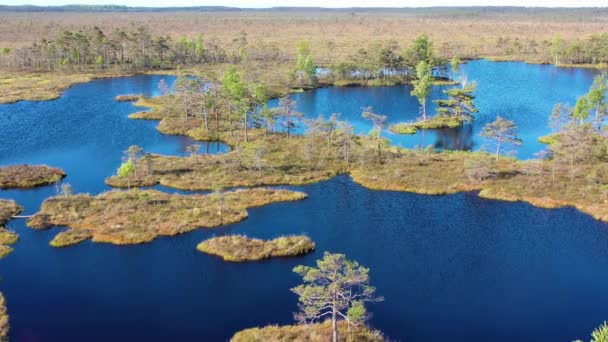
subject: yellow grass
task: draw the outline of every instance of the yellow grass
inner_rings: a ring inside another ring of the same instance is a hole
[[[278,257],[296,256],[308,253],[314,250],[315,244],[307,236],[289,236],[281,237],[266,241],[238,235],[232,236],[224,236],[211,238],[200,243],[196,248],[201,252],[222,257],[226,261],[235,262],[254,261]]]
[[[148,242],[159,236],[171,236],[191,231],[198,228],[209,228],[234,223],[245,219],[248,215],[246,209],[276,202],[301,200],[307,196],[303,193],[284,190],[262,189],[252,189],[227,192],[220,197],[216,194],[202,195],[174,195],[152,190],[134,190],[128,191],[111,191],[96,196],[84,195],[60,196],[47,199],[43,204],[41,210],[28,220],[28,226],[39,229],[45,229],[54,226],[66,226],[79,232],[61,232],[53,241],[51,245],[60,247],[83,241],[90,237],[95,242],[102,242],[116,244],[135,244]]]
[[[6,303],[2,293],[0,293],[0,342],[8,342],[9,322],[9,317],[7,312]]]
[[[19,165],[0,167],[0,189],[13,188],[31,188],[55,183],[65,177],[66,175],[61,169],[40,165],[27,165]]]
[[[13,249],[8,246],[18,241],[18,236],[15,232],[8,230],[3,227],[5,223],[9,221],[11,217],[19,213],[23,209],[13,201],[5,200],[0,200],[0,259],[11,253]],[[1,321],[0,323],[0,331],[1,329]]]
[[[279,342],[324,342],[331,341],[332,337],[331,321],[329,320],[323,323],[281,326],[272,325],[261,328],[252,328],[241,331],[237,333],[231,338],[230,342],[264,342],[268,341]],[[365,327],[351,327],[349,333],[348,328],[344,321],[338,321],[339,341],[344,342],[350,341],[363,342],[381,342],[385,340],[381,333],[377,331],[372,331]]]

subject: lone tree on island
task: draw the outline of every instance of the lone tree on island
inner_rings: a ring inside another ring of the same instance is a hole
[[[522,144],[522,140],[517,135],[517,126],[513,121],[507,120],[498,115],[495,121],[485,125],[481,133],[483,137],[494,140],[496,144],[496,159],[498,160],[500,156],[500,153],[505,144],[509,144],[514,146],[518,146]]]
[[[414,87],[412,91],[411,90],[411,95],[415,96],[418,100],[421,106],[422,114],[422,118],[425,122],[428,118],[426,111],[426,107],[427,99],[431,93],[432,77],[432,69],[430,65],[424,61],[422,61],[416,66],[417,80],[413,81]]]
[[[325,251],[323,259],[317,261],[317,267],[301,266],[294,268],[294,272],[303,277],[304,284],[297,286],[291,290],[299,296],[299,307],[301,311],[295,314],[295,319],[301,323],[313,322],[331,316],[333,342],[338,342],[338,328],[337,321],[341,319],[345,320],[349,327],[364,324],[367,314],[364,304],[368,302],[379,302],[384,298],[375,296],[375,288],[369,285],[369,269],[359,265],[356,261],[349,261],[344,254],[333,254]]]

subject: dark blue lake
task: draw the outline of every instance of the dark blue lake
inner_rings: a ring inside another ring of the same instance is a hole
[[[371,269],[372,283],[387,300],[369,307],[373,314],[370,324],[392,339],[406,341],[464,340],[499,341],[567,341],[588,336],[592,329],[608,318],[605,286],[608,276],[608,226],[570,208],[554,210],[539,209],[526,204],[484,200],[471,193],[443,196],[428,196],[396,192],[366,190],[345,176],[295,189],[307,192],[310,198],[300,202],[275,204],[251,210],[248,220],[226,227],[198,231],[137,246],[115,246],[88,242],[59,250],[47,244],[59,230],[32,231],[19,219],[8,224],[22,236],[13,253],[0,261],[0,291],[5,294],[11,318],[11,341],[104,341],[141,340],[224,341],[240,329],[256,326],[293,323],[291,313],[296,310],[297,297],[288,290],[300,281],[291,269],[298,264],[312,264],[326,251],[343,253]],[[122,151],[134,143],[149,152],[181,155],[191,140],[158,134],[154,122],[129,120],[126,115],[140,109],[113,100],[116,95],[131,93],[155,94],[159,79],[174,80],[170,77],[149,75],[96,81],[72,87],[58,101],[28,102],[0,106],[0,164],[43,163],[63,168],[76,192],[98,193],[109,188],[102,183],[120,164]],[[592,72],[516,63],[493,63],[481,61],[466,65],[469,80],[479,80],[479,123],[501,113],[517,121],[524,136],[546,131],[546,118],[554,102],[573,100],[591,85]],[[265,239],[287,234],[307,234],[317,243],[317,251],[304,257],[234,265],[197,252],[194,246],[210,236],[236,233]],[[329,88],[297,94],[303,112],[341,112],[361,130],[367,128],[358,122],[359,106],[372,105],[398,122],[408,113],[403,103],[415,110],[416,104],[404,87],[387,88]],[[24,191],[0,191],[0,197],[18,200],[28,214],[35,212],[46,197],[56,194],[54,186]],[[223,144],[209,144],[209,154],[227,151]],[[467,136],[477,149],[477,133]],[[427,132],[425,139],[439,138],[439,134]],[[478,132],[477,122],[468,127]]]

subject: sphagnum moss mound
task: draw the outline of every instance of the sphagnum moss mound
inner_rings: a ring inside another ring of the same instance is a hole
[[[280,326],[273,325],[260,328],[251,328],[238,332],[231,338],[230,342],[263,342],[267,341],[284,342],[290,342],[294,341],[303,342],[323,342],[332,340],[332,333],[331,320],[322,323]],[[339,336],[339,341],[376,342],[381,342],[386,341],[380,332],[372,331],[364,326],[350,327],[350,334],[345,332]],[[340,331],[348,331],[347,323],[339,320],[338,324]]]
[[[9,317],[7,312],[6,303],[2,293],[0,293],[0,342],[8,342],[9,324]]]
[[[238,235],[233,236],[228,236],[216,237],[203,241],[196,247],[201,252],[222,257],[226,261],[234,262],[253,261],[267,259],[275,257],[285,257],[302,255],[315,250],[315,244],[306,236],[285,236],[266,241]]]
[[[539,160],[521,161],[511,158],[497,158],[482,152],[464,152],[407,150],[391,146],[385,141],[368,136],[355,135],[350,125],[334,120],[309,120],[309,131],[304,135],[292,135],[277,133],[273,127],[244,129],[243,121],[227,117],[228,109],[222,99],[212,108],[206,108],[208,117],[204,118],[205,111],[197,101],[190,113],[200,113],[185,115],[177,94],[151,99],[140,99],[141,104],[154,109],[139,115],[143,118],[161,118],[158,129],[165,134],[184,135],[203,141],[223,141],[234,148],[231,152],[221,155],[195,155],[188,157],[177,157],[153,155],[136,163],[138,171],[135,177],[109,177],[105,183],[117,187],[161,185],[180,189],[193,190],[213,189],[218,183],[228,187],[308,184],[327,179],[339,174],[350,174],[355,181],[370,189],[404,191],[436,195],[476,190],[483,197],[508,200],[519,200],[543,207],[573,206],[601,220],[608,221],[608,172],[602,163],[578,165],[576,175],[554,160]],[[549,177],[548,170],[553,170]]]
[[[0,167],[0,189],[5,188],[31,188],[51,184],[60,180],[66,176],[65,172],[60,169],[42,165],[27,165],[19,165]]]
[[[102,242],[116,244],[135,244],[148,242],[159,236],[171,236],[191,231],[198,228],[209,228],[234,223],[245,219],[248,215],[246,209],[276,202],[301,200],[307,196],[303,193],[284,190],[266,189],[249,189],[203,195],[175,195],[153,190],[142,190],[134,189],[129,191],[112,191],[95,196],[85,195],[57,196],[46,200],[39,212],[29,219],[28,226],[39,229],[45,229],[54,226],[65,226],[71,229],[57,235],[50,244],[54,246],[65,246],[83,241],[91,237],[94,242]]]
[[[0,259],[11,253],[13,249],[9,245],[13,244],[18,241],[18,236],[15,232],[7,230],[3,225],[10,220],[13,216],[21,212],[22,208],[17,204],[13,201],[0,199]]]

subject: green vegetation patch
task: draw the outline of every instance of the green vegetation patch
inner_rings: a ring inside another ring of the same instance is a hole
[[[60,169],[42,165],[25,165],[19,165],[0,167],[0,189],[13,188],[31,188],[51,184],[60,180],[67,175]]]
[[[544,136],[538,138],[538,141],[543,144],[550,145],[554,144],[558,141],[560,134],[558,133],[554,133],[552,134],[551,134]]]
[[[94,235],[91,231],[84,229],[69,229],[69,230],[62,232],[58,234],[51,240],[50,245],[54,247],[65,247],[77,244],[90,238]]]
[[[15,232],[6,229],[2,226],[11,219],[15,215],[21,212],[22,208],[13,201],[0,199],[0,259],[11,253],[14,250],[8,246],[17,242],[19,237]],[[0,323],[0,329],[1,327],[1,321]]]
[[[252,328],[241,331],[237,333],[231,338],[231,342],[261,342],[266,341],[287,342],[295,341],[302,342],[306,341],[313,342],[323,342],[332,340],[332,330],[331,321],[329,320],[322,323],[281,326],[273,325],[261,328]],[[338,321],[338,328],[342,333],[339,337],[339,341],[376,342],[386,341],[380,332],[371,330],[362,325],[355,327],[350,327],[350,333],[348,333],[349,329],[345,321]]]
[[[111,191],[95,196],[84,194],[52,197],[44,202],[40,211],[28,220],[28,226],[39,229],[45,229],[54,226],[66,226],[79,233],[63,232],[52,241],[52,246],[65,246],[83,241],[90,236],[93,241],[117,244],[135,244],[148,242],[159,236],[171,236],[191,231],[198,228],[209,228],[238,222],[248,217],[245,209],[282,201],[294,201],[304,199],[306,194],[292,191],[268,189],[250,189],[227,192],[219,191],[213,194],[203,195],[175,195],[152,190],[133,190],[127,191]]]
[[[392,125],[388,128],[391,132],[399,134],[414,134],[420,129],[430,129],[453,128],[462,126],[465,120],[461,117],[457,116],[437,115],[424,121],[420,121],[411,123],[400,123]]]
[[[9,318],[6,306],[6,302],[1,292],[0,295],[0,342],[4,342],[8,341],[9,325]]]
[[[226,261],[234,262],[253,261],[261,260],[276,257],[296,256],[308,253],[315,249],[315,244],[306,236],[289,236],[281,237],[266,241],[258,239],[249,238],[244,236],[237,235],[229,236],[215,237],[202,242],[196,247],[200,251],[209,254],[220,256]]]

